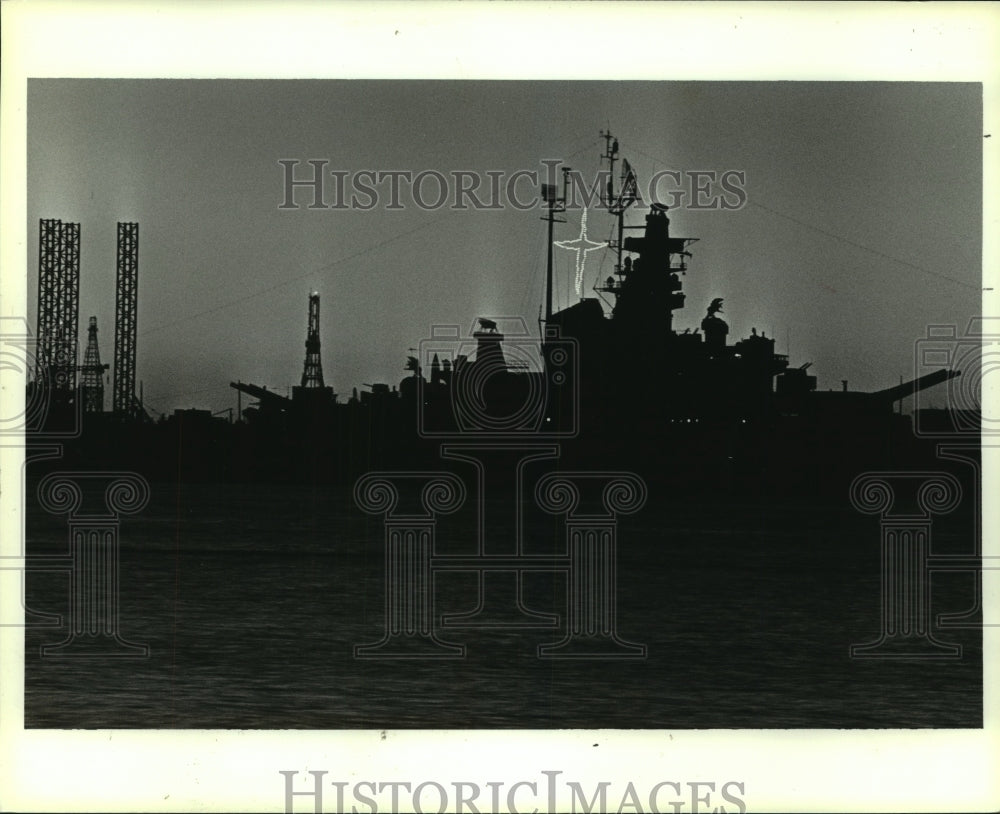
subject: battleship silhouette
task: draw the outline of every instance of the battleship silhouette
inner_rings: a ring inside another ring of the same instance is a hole
[[[398,384],[373,383],[342,401],[324,381],[320,356],[319,293],[310,294],[305,363],[300,384],[286,396],[250,382],[234,381],[230,386],[253,402],[228,421],[205,410],[178,410],[153,422],[134,397],[125,412],[84,411],[72,388],[51,389],[33,440],[50,443],[62,427],[79,428],[60,437],[66,461],[94,466],[127,466],[158,480],[315,480],[350,484],[358,475],[375,468],[422,466],[439,459],[441,441],[466,439],[516,443],[558,440],[563,461],[593,468],[627,468],[679,490],[832,490],[842,496],[853,475],[870,468],[913,465],[934,459],[934,447],[913,434],[911,418],[894,409],[901,399],[960,375],[946,368],[875,392],[819,391],[809,363],[793,366],[786,354],[775,353],[775,339],[756,332],[731,342],[722,297],[707,302],[699,330],[674,330],[674,311],[686,307],[683,279],[693,261],[692,238],[672,235],[668,206],[652,203],[640,225],[627,222],[638,201],[636,173],[625,159],[615,190],[616,139],[602,132],[611,179],[601,193],[600,206],[617,222],[617,238],[606,243],[615,256],[613,273],[575,303],[556,311],[553,301],[553,224],[568,205],[553,185],[542,190],[548,232],[546,292],[536,338],[523,318],[480,314],[469,329],[440,325],[421,341]],[[29,384],[29,403],[53,381],[64,381],[55,368]]]

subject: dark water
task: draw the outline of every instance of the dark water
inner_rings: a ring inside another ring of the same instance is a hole
[[[467,645],[466,659],[433,662],[356,660],[352,648],[381,639],[384,602],[382,523],[355,510],[348,494],[287,486],[154,486],[150,506],[121,526],[121,635],[151,648],[148,659],[95,660],[40,658],[39,647],[65,639],[65,629],[28,628],[26,639],[25,723],[27,727],[100,728],[785,728],[978,727],[982,725],[981,634],[975,630],[936,631],[938,638],[964,645],[963,658],[952,661],[851,660],[848,646],[876,639],[879,632],[879,536],[877,520],[841,507],[681,504],[651,504],[619,526],[618,627],[620,637],[647,645],[647,659],[626,661],[539,660],[535,647],[562,639],[562,629],[441,633],[449,641]],[[27,602],[33,611],[66,613],[68,576],[58,573],[30,573]],[[66,522],[28,506],[29,554],[65,551]],[[962,611],[972,604],[974,579],[969,573],[934,576],[933,612]],[[536,611],[559,611],[566,606],[565,577],[525,577],[525,602]],[[440,612],[469,610],[476,595],[466,574],[439,575]],[[968,549],[971,532],[958,521],[935,527],[935,548]],[[440,544],[460,550],[468,539],[468,514],[441,520]],[[528,541],[552,535],[552,526],[529,519]]]

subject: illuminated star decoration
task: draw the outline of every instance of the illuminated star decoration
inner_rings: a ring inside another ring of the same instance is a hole
[[[591,241],[587,238],[587,209],[585,208],[582,214],[580,235],[577,239],[566,241],[556,241],[555,246],[576,252],[576,272],[575,287],[577,295],[581,297],[581,291],[586,255],[589,252],[608,247],[606,243],[599,243]]]

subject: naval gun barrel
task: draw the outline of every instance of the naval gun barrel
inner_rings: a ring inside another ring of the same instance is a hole
[[[239,382],[230,382],[232,388],[258,399],[269,406],[280,408],[288,407],[292,402],[286,397],[263,388],[249,383]]]
[[[961,375],[960,371],[942,369],[901,384],[875,392],[872,395],[890,403],[894,402]]]

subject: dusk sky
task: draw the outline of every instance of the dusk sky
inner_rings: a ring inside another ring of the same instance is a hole
[[[105,80],[31,79],[28,84],[28,320],[35,330],[39,218],[81,222],[81,358],[89,316],[97,315],[103,362],[113,362],[116,221],[140,222],[138,376],[144,383],[146,407],[156,414],[180,407],[227,408],[237,402],[228,382],[241,378],[282,392],[301,378],[309,291],[322,296],[322,359],[326,380],[343,399],[364,382],[399,383],[407,353],[438,323],[470,326],[476,317],[521,315],[534,331],[545,279],[545,226],[538,211],[422,211],[403,194],[404,209],[309,210],[310,191],[296,192],[301,209],[283,211],[283,159],[298,159],[298,176],[309,174],[309,159],[327,160],[327,170],[486,172],[544,171],[542,159],[561,159],[590,178],[599,170],[600,130],[610,127],[644,186],[660,170],[745,171],[747,204],[737,211],[676,209],[671,212],[672,233],[698,238],[684,283],[688,304],[675,314],[675,329],[696,328],[712,298],[722,297],[732,342],[756,328],[774,337],[795,366],[811,361],[821,388],[881,389],[913,374],[913,345],[930,324],[965,323],[982,309],[982,94],[979,84],[865,83]],[[557,306],[575,300],[573,256],[556,249]],[[611,252],[595,251],[587,259],[584,293],[610,272]],[[613,221],[594,207],[588,214],[589,239],[605,240]],[[557,226],[557,241],[579,235],[580,211]],[[436,198],[436,183],[428,181],[425,195]]]

